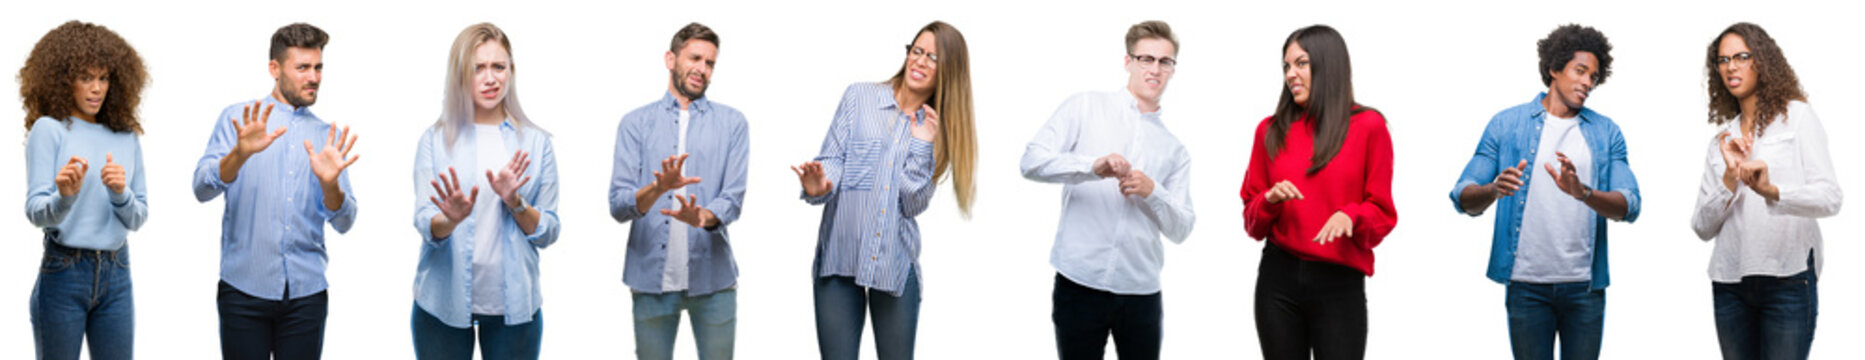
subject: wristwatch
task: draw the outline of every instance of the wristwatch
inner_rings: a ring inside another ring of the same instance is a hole
[[[1583,187],[1583,193],[1578,199],[1584,202],[1584,201],[1589,200],[1593,193],[1593,189],[1589,187]]]
[[[511,213],[516,214],[523,213],[528,207],[528,205],[524,198],[520,197],[516,206],[510,206],[507,208]]]

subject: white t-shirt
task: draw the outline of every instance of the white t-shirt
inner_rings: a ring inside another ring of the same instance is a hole
[[[478,167],[476,171],[462,172],[461,177],[475,180],[462,183],[482,183],[472,214],[476,222],[473,235],[472,279],[472,313],[482,315],[504,315],[503,282],[504,277],[502,268],[503,248],[500,235],[504,217],[508,216],[503,209],[503,200],[482,179],[485,172],[490,170],[496,173],[505,166],[511,157],[504,145],[500,127],[496,125],[475,124],[476,137],[476,155]]]
[[[1561,118],[1549,114],[1541,128],[1541,139],[1531,166],[1524,174],[1529,184],[1511,280],[1545,284],[1590,281],[1596,213],[1582,202],[1561,191],[1553,176],[1548,175],[1544,164],[1552,164],[1558,172],[1561,168],[1557,153],[1564,153],[1573,164],[1582,183],[1592,187],[1594,171],[1590,150],[1576,118]]]
[[[668,227],[670,232],[666,248],[667,253],[663,275],[663,283],[662,290],[666,292],[685,291],[688,287],[688,264],[689,256],[688,243],[689,239],[688,234],[692,227],[677,220],[671,220]],[[683,109],[679,111],[678,126],[678,136],[676,153],[686,153],[687,128],[690,122],[690,111]],[[687,194],[687,190],[683,187],[668,193],[675,197],[684,198]],[[669,198],[660,200],[668,203],[668,209],[679,209],[679,201]]]

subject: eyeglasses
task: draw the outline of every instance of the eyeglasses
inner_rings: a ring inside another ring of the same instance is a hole
[[[929,52],[924,49],[909,44],[905,46],[909,55],[909,60],[912,60],[916,58],[924,58],[931,61],[933,65],[937,65],[939,57],[936,53]]]
[[[1176,68],[1177,61],[1171,57],[1157,57],[1150,55],[1139,55],[1129,54],[1130,58],[1139,62],[1147,66],[1157,66],[1163,70],[1172,70]]]
[[[1714,63],[1718,66],[1722,66],[1733,62],[1738,64],[1746,65],[1752,62],[1752,53],[1746,52],[1735,53],[1733,56],[1719,56],[1714,59]]]

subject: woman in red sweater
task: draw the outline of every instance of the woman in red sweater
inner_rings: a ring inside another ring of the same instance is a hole
[[[1246,231],[1253,239],[1268,239],[1259,268],[1255,300],[1256,327],[1265,359],[1363,359],[1367,336],[1366,277],[1373,275],[1374,249],[1393,228],[1398,218],[1390,192],[1393,159],[1391,141],[1383,116],[1377,110],[1354,103],[1348,52],[1342,36],[1330,26],[1314,25],[1293,32],[1283,45],[1284,88],[1275,113],[1258,125],[1250,162],[1241,190]]]

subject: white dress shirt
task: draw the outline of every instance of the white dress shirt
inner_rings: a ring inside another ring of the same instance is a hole
[[[1779,189],[1778,200],[1770,201],[1756,193],[1746,184],[1738,184],[1736,191],[1731,191],[1721,182],[1726,168],[1718,142],[1712,138],[1707,147],[1705,169],[1691,226],[1702,240],[1717,240],[1708,268],[1711,281],[1719,283],[1738,283],[1743,276],[1757,275],[1784,277],[1806,271],[1808,254],[1815,253],[1815,275],[1824,261],[1822,239],[1817,219],[1834,215],[1840,210],[1843,197],[1828,150],[1827,136],[1819,119],[1806,102],[1794,101],[1789,103],[1786,114],[1777,118],[1763,130],[1750,151],[1750,159],[1767,162],[1770,182]],[[1742,136],[1739,119],[1724,124],[1722,132],[1729,133],[1732,140]]]
[[[1163,125],[1158,112],[1142,113],[1133,94],[1124,91],[1090,92],[1075,95],[1063,103],[1029,143],[1020,163],[1025,178],[1040,182],[1064,184],[1060,220],[1050,262],[1062,276],[1087,287],[1122,295],[1152,294],[1160,291],[1160,273],[1165,259],[1160,235],[1180,244],[1189,236],[1195,221],[1190,193],[1190,156],[1184,147]],[[1147,197],[1121,195],[1118,178],[1101,178],[1093,173],[1093,164],[1098,158],[1117,153],[1121,155],[1136,169],[1155,181],[1154,191]]]

